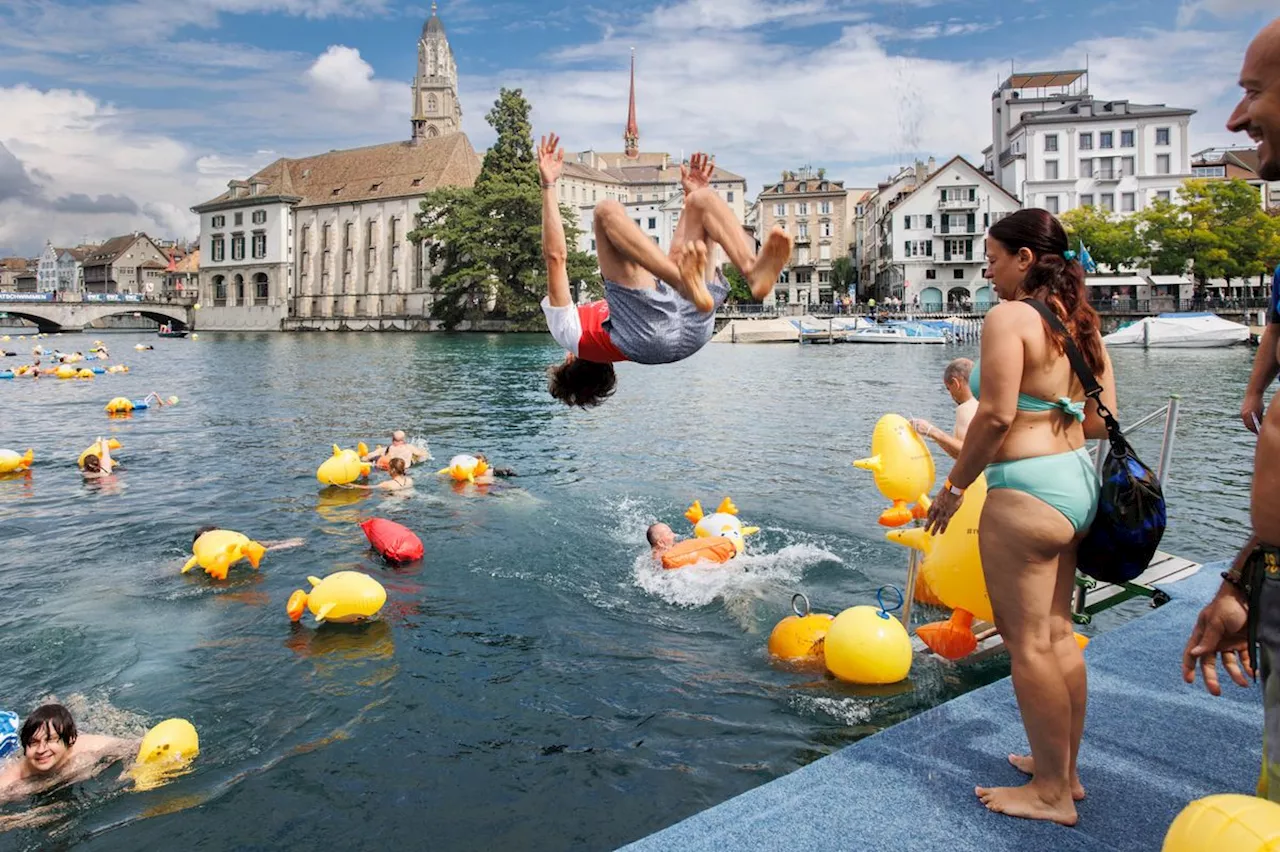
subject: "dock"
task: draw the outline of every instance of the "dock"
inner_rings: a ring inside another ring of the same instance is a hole
[[[1180,658],[1198,611],[1217,589],[1226,563],[1209,564],[1197,571],[1176,561],[1164,565],[1159,589],[1170,597],[1162,606],[1094,639],[1085,652],[1089,673],[1089,708],[1079,768],[1089,796],[1078,805],[1079,825],[1069,828],[988,813],[974,797],[973,786],[1017,785],[1026,779],[1006,762],[1008,752],[1026,752],[1025,737],[1008,677],[968,693],[875,734],[804,767],[625,847],[626,852],[712,852],[790,849],[887,850],[898,852],[1024,852],[1148,852],[1159,849],[1170,822],[1192,800],[1216,793],[1253,793],[1259,769],[1263,726],[1260,685],[1244,690],[1225,680],[1223,697],[1210,696],[1199,681],[1190,686],[1181,681]]]

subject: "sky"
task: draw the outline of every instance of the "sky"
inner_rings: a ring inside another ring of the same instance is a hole
[[[1245,46],[1276,10],[1276,0],[640,0],[440,0],[439,12],[458,64],[464,129],[479,152],[494,139],[484,117],[502,87],[521,88],[532,104],[535,133],[556,130],[570,150],[621,151],[630,49],[636,50],[638,115],[642,151],[713,152],[718,164],[747,178],[749,198],[785,170],[812,164],[849,187],[871,186],[914,158],[963,156],[976,163],[990,139],[990,94],[1008,71],[1088,67],[1094,96],[1192,108],[1191,149],[1249,143],[1222,126],[1239,95],[1236,81]],[[431,6],[388,0],[5,0],[0,3],[0,254],[37,255],[47,241],[67,246],[142,229],[156,238],[196,238],[199,220],[189,209],[276,159],[407,138],[417,39]]]

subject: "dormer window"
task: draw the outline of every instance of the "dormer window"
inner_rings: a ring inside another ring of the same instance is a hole
[[[415,187],[421,186],[422,178],[414,178],[411,185]]]
[[[338,187],[331,190],[331,196],[337,196],[342,192],[342,187]]]

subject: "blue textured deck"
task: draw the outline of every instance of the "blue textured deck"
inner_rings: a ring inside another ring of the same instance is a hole
[[[1072,829],[988,813],[973,796],[973,785],[1016,785],[1026,780],[1006,763],[1006,755],[1027,747],[1008,678],[969,693],[858,742],[816,762],[625,847],[628,852],[809,849],[1000,852],[1005,849],[1062,852],[1158,849],[1170,822],[1190,800],[1218,792],[1252,793],[1258,772],[1262,727],[1261,688],[1241,689],[1226,681],[1222,698],[1210,697],[1199,680],[1191,687],[1181,680],[1180,656],[1198,611],[1218,587],[1224,564],[1206,565],[1197,575],[1163,588],[1173,597],[1165,606],[1095,638],[1086,651],[1089,673],[1089,706],[1080,769],[1089,797],[1079,804],[1080,823]]]

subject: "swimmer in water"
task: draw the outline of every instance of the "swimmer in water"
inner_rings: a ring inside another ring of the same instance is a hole
[[[275,541],[259,541],[266,552],[271,552],[283,550],[301,546],[305,544],[305,539],[301,538],[292,538],[288,539]],[[213,526],[203,526],[198,529],[193,536],[192,541],[192,546],[205,533],[222,529],[221,527]]]
[[[651,548],[652,555],[655,560],[659,559],[672,547],[677,543],[677,538],[670,526],[660,522],[652,524],[647,530],[646,538]]]
[[[420,446],[407,443],[405,431],[397,430],[392,433],[390,446],[386,447],[378,446],[372,451],[362,457],[362,461],[375,461],[384,456],[388,458],[388,464],[395,459],[400,459],[403,463],[406,470],[414,463],[431,459],[430,451]]]
[[[98,438],[97,445],[100,451],[96,454],[91,453],[85,456],[82,474],[85,480],[105,479],[112,475],[115,465],[110,456],[109,444],[104,439]]]
[[[79,733],[70,712],[61,704],[45,704],[33,711],[23,724],[20,732],[21,754],[16,754],[0,767],[0,801],[9,801],[37,794],[59,784],[75,783],[88,779],[113,763],[134,756],[142,740]]]
[[[343,487],[362,490],[381,490],[385,491],[408,490],[413,488],[413,479],[407,475],[405,461],[398,457],[392,457],[388,463],[388,471],[390,478],[374,486],[355,483],[349,484]]]
[[[477,454],[476,458],[488,466],[486,472],[475,478],[475,483],[481,485],[493,484],[498,477],[505,478],[515,477],[517,475],[512,468],[499,468],[489,465],[487,458],[484,454]]]

